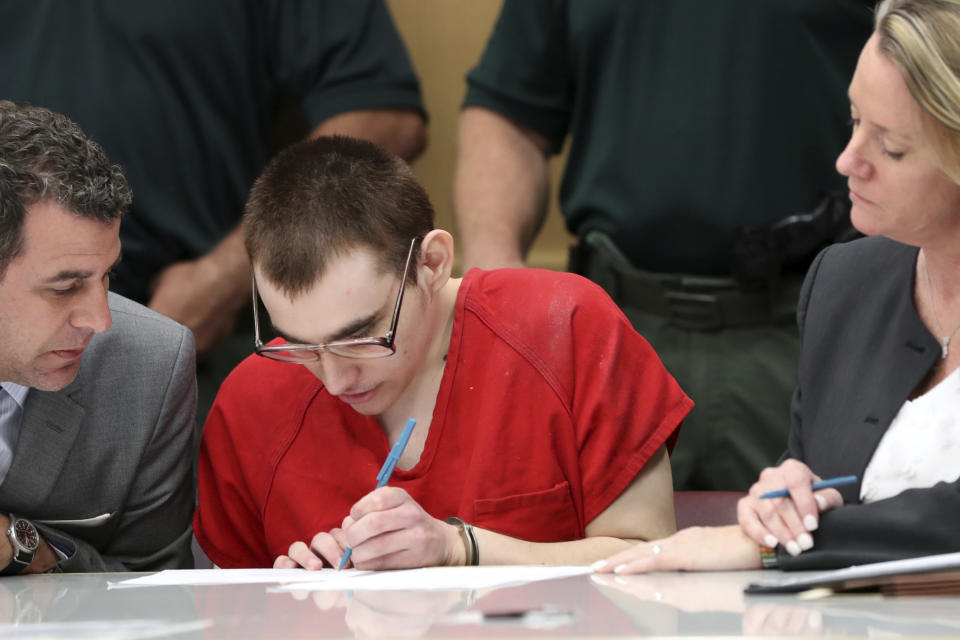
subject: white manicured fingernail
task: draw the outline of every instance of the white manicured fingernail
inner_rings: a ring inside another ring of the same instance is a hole
[[[786,544],[786,549],[788,553],[792,556],[796,556],[800,554],[802,550],[798,543],[792,540]]]
[[[810,549],[815,545],[812,538],[809,534],[805,533],[797,537],[797,542],[801,549],[805,551]]]
[[[772,548],[776,548],[778,544],[778,540],[772,535],[768,534],[764,539],[764,543],[766,547]]]
[[[815,531],[818,527],[818,522],[817,518],[812,515],[807,514],[803,519],[804,527],[809,531]]]
[[[594,571],[597,571],[603,568],[608,564],[607,560],[598,560],[591,565],[591,569]]]
[[[621,564],[614,569],[614,573],[618,574],[622,573],[626,570],[627,566],[626,564]]]
[[[820,511],[825,511],[828,506],[826,499],[822,496],[818,494],[815,494],[814,497],[818,505]]]

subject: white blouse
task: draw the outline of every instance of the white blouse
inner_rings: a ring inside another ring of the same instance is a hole
[[[906,401],[883,436],[865,471],[861,489],[861,498],[865,503],[894,496],[907,489],[931,487],[939,481],[955,482],[960,476],[960,368],[957,368],[931,390],[913,400]]]

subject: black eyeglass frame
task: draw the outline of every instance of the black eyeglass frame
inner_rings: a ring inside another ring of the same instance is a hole
[[[389,328],[385,336],[360,338],[332,342],[324,344],[299,344],[265,345],[260,338],[260,327],[258,309],[258,296],[255,274],[252,278],[252,294],[254,329],[254,351],[258,355],[278,361],[296,364],[318,360],[322,352],[328,351],[338,356],[361,359],[387,357],[394,354],[396,350],[395,343],[398,321],[406,284],[415,248],[420,237],[414,237],[411,241]],[[366,355],[350,354],[350,349],[357,346],[381,346],[385,351]],[[313,356],[296,359],[271,356],[292,352],[309,352]],[[343,353],[338,349],[346,349]]]

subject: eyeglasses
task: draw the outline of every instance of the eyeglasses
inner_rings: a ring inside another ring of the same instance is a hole
[[[415,237],[411,241],[389,329],[385,336],[352,339],[312,345],[300,344],[264,345],[260,337],[258,310],[258,296],[255,275],[252,287],[254,327],[255,331],[255,351],[258,355],[279,361],[300,364],[317,360],[322,352],[328,352],[343,357],[364,359],[386,357],[395,353],[395,339],[400,309],[416,243],[419,238]]]

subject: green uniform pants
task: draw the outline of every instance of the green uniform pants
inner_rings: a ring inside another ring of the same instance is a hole
[[[761,469],[774,464],[786,448],[791,396],[796,385],[799,350],[799,340],[794,318],[796,301],[802,280],[798,275],[782,279],[776,297],[762,292],[742,293],[732,279],[651,273],[634,268],[607,236],[591,231],[571,255],[571,270],[591,278],[611,294],[638,332],[649,341],[668,370],[696,404],[682,425],[677,445],[671,456],[675,490],[746,490],[757,479]],[[704,306],[697,303],[704,298],[722,298],[715,318],[725,318],[712,323],[709,303],[704,323],[697,323]],[[676,305],[678,291],[682,299],[679,304],[694,304],[692,316]],[[677,308],[688,322],[686,326],[676,314]]]
[[[795,324],[720,329],[715,331],[693,331],[674,327],[663,317],[626,309],[626,314],[640,334],[651,343],[666,367],[696,404],[682,426],[677,445],[670,459],[676,490],[746,490],[757,479],[761,469],[774,464],[786,448],[790,401],[797,379],[798,338]]]

